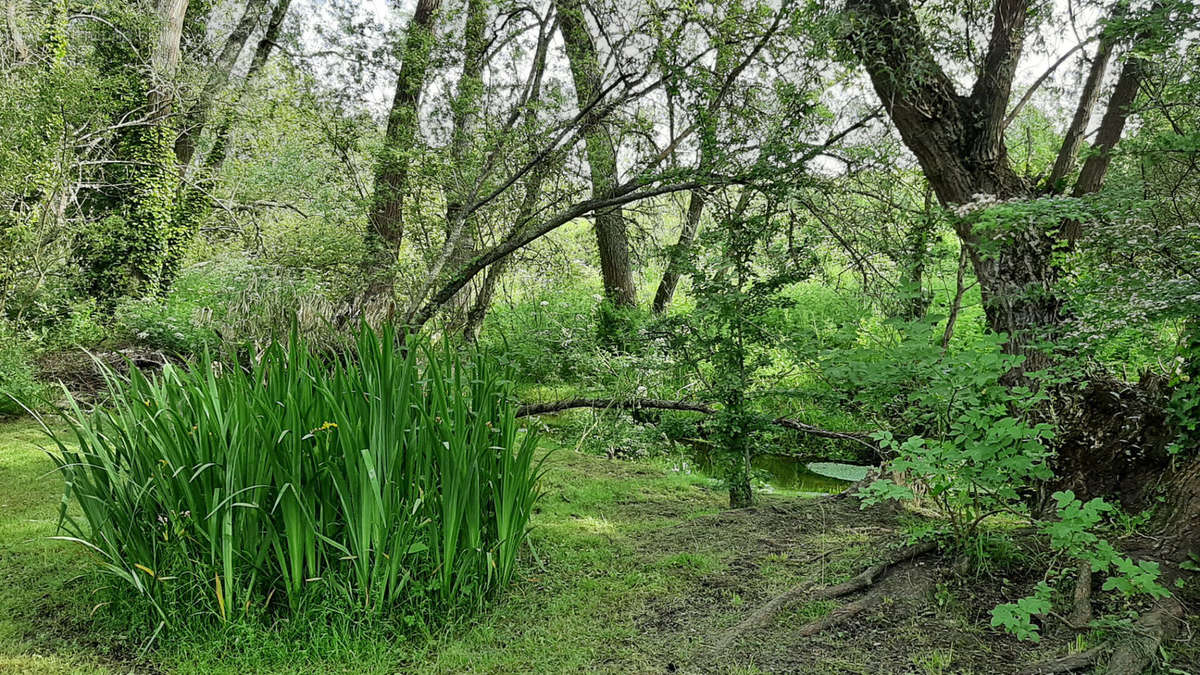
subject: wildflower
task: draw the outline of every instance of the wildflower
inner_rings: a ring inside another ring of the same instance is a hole
[[[549,305],[550,303],[547,301],[542,301],[541,300],[540,305],[544,307]]]

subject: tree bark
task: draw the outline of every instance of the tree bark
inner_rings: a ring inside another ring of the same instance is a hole
[[[687,214],[677,242],[669,258],[668,263],[656,292],[651,309],[657,315],[664,314],[672,299],[682,275],[682,258],[687,255],[695,241],[707,197],[706,191],[699,189],[690,191]]]
[[[157,7],[158,18],[161,22],[155,46],[151,56],[151,64],[152,78],[148,100],[151,122],[162,122],[170,114],[173,98],[172,83],[180,58],[180,43],[184,19],[189,0],[159,0]]]
[[[589,32],[580,0],[554,0],[560,19],[560,29],[573,79],[579,110],[588,111],[583,120],[585,145],[590,172],[593,198],[604,198],[618,185],[616,151],[611,128],[595,112],[595,103],[603,89],[603,74],[595,44]],[[631,269],[625,219],[620,205],[596,210],[593,216],[605,296],[616,307],[636,307],[636,290]]]
[[[196,143],[202,133],[220,92],[228,83],[237,60],[254,28],[261,19],[267,4],[267,0],[247,0],[243,13],[225,42],[216,60],[212,65],[198,99],[186,112],[175,145],[176,160],[180,167],[181,175],[186,175],[196,150]]]
[[[478,107],[483,91],[483,70],[485,65],[486,47],[484,35],[487,24],[487,14],[488,8],[486,0],[467,0],[467,11],[463,36],[463,64],[452,109],[451,155],[450,180],[447,186],[447,222],[448,226],[461,220],[466,194],[471,192],[475,178],[475,163],[468,158],[472,131],[475,127],[479,112]]]
[[[404,233],[404,201],[408,187],[408,174],[419,133],[419,101],[427,77],[434,38],[435,21],[441,0],[418,0],[405,40],[402,61],[387,122],[383,149],[376,166],[373,202],[368,220],[368,256],[364,270],[369,276],[367,294],[369,302],[375,302],[392,293],[392,267],[396,250],[402,242]],[[385,302],[387,313],[391,313],[391,302]]]
[[[1073,196],[1080,196],[1098,191],[1111,162],[1112,152],[1122,136],[1132,105],[1139,90],[1146,66],[1144,58],[1132,52],[1127,57],[1110,98],[1093,146],[1094,151],[1085,162],[1073,190]]]

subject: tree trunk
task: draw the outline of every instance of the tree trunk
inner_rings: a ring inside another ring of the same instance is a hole
[[[29,51],[21,31],[20,21],[18,15],[18,0],[6,0],[6,24],[9,35],[9,40],[12,46],[14,60],[18,62],[25,61],[29,56]]]
[[[993,30],[978,80],[969,96],[960,96],[928,46],[915,14],[907,0],[850,0],[848,8],[854,22],[851,45],[868,71],[879,98],[910,150],[914,153],[938,199],[946,208],[968,204],[981,194],[999,200],[1032,196],[1031,190],[1008,164],[1003,137],[1003,121],[1020,52],[1028,0],[997,0],[993,9]],[[960,217],[954,225],[967,250],[982,291],[985,313],[991,330],[1008,334],[1006,352],[1026,355],[1027,363],[1013,374],[1018,379],[1025,369],[1044,367],[1046,358],[1029,346],[1056,329],[1061,319],[1061,303],[1053,291],[1059,275],[1051,260],[1054,241],[1050,234],[1034,230],[1016,230],[1000,241],[979,236],[966,217]]]
[[[479,103],[483,93],[483,72],[486,54],[485,31],[487,24],[487,0],[467,0],[467,10],[463,38],[463,64],[452,109],[451,156],[450,179],[446,187],[447,199],[447,227],[461,219],[464,202],[473,189],[476,178],[476,163],[468,157],[471,143],[471,134],[476,125]]]
[[[589,32],[580,0],[554,0],[560,22],[560,31],[565,47],[575,88],[578,105],[584,116],[582,123],[586,131],[584,135],[591,180],[593,198],[604,198],[618,183],[616,151],[610,127],[593,112],[601,94],[603,74],[595,44]],[[605,297],[616,307],[636,307],[636,290],[631,269],[625,219],[620,205],[595,210],[594,221]]]
[[[1072,120],[1067,130],[1047,183],[1052,191],[1061,192],[1060,184],[1064,182],[1074,166],[1075,162],[1094,108],[1098,100],[1101,87],[1114,44],[1111,38],[1104,36],[1100,41],[1092,62]]]
[[[689,194],[689,202],[686,217],[677,242],[670,254],[667,266],[654,297],[652,308],[653,312],[658,315],[664,314],[672,299],[682,275],[683,258],[687,255],[695,241],[706,200],[707,194],[705,190],[692,190]]]
[[[487,25],[488,8],[486,0],[468,0],[463,39],[463,65],[452,107],[452,127],[450,147],[451,162],[444,190],[446,198],[446,237],[442,251],[427,273],[427,281],[411,301],[409,313],[416,313],[429,290],[440,280],[443,270],[456,269],[469,260],[472,252],[472,219],[464,211],[467,202],[473,200],[477,192],[478,163],[471,153],[472,138],[483,92],[483,72],[486,55],[485,29]],[[460,317],[465,325],[466,306],[470,299],[469,288],[465,288],[447,303],[451,322]]]
[[[151,59],[152,78],[148,102],[152,121],[161,122],[170,114],[172,99],[170,88],[180,59],[180,43],[184,19],[189,0],[159,0],[157,9],[160,25],[156,43]]]
[[[241,101],[267,63],[272,52],[278,41],[282,26],[290,7],[291,0],[279,0],[273,9],[264,34],[257,44],[249,67],[234,102],[235,104]],[[222,167],[227,155],[235,118],[234,111],[231,109],[226,111],[214,133],[213,146],[204,159],[205,173],[210,175],[216,173]]]
[[[1139,90],[1146,66],[1144,58],[1132,52],[1124,64],[1108,103],[1107,109],[1099,127],[1093,148],[1095,152],[1088,157],[1081,170],[1073,192],[1073,196],[1080,196],[1098,191],[1101,187],[1111,161],[1113,150],[1121,138],[1133,103]]]
[[[479,290],[476,294],[471,307],[467,314],[462,331],[464,339],[469,343],[475,343],[477,339],[484,320],[492,302],[499,282],[508,263],[508,259],[506,258],[490,265]]]
[[[176,159],[182,175],[186,176],[196,149],[196,143],[202,133],[220,92],[229,81],[234,67],[251,33],[262,17],[268,0],[247,0],[241,17],[226,40],[220,53],[210,69],[198,100],[186,112],[175,145]]]
[[[929,253],[929,242],[936,224],[932,209],[932,190],[926,187],[923,212],[917,222],[913,224],[908,233],[907,257],[903,261],[904,272],[901,284],[902,297],[902,317],[913,320],[924,318],[932,301],[932,296],[924,290],[924,274]]]
[[[383,148],[377,161],[373,201],[368,220],[368,255],[363,270],[367,277],[366,301],[369,305],[382,303],[384,313],[390,317],[394,311],[391,295],[393,291],[392,270],[397,249],[404,239],[404,201],[408,187],[408,178],[411,161],[419,135],[419,103],[429,69],[434,37],[434,24],[441,0],[418,0],[405,40],[402,62],[387,123]]]

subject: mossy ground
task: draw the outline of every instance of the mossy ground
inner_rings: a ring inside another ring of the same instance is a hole
[[[32,422],[0,424],[0,673],[159,672],[248,673],[284,672],[367,673],[410,672],[616,672],[1007,673],[1043,657],[1091,645],[1068,631],[1052,629],[1040,644],[1021,643],[988,627],[988,612],[998,599],[1022,592],[1039,577],[1015,563],[1008,568],[965,578],[934,558],[897,568],[887,597],[878,606],[811,638],[796,635],[803,625],[838,608],[839,601],[802,603],[717,656],[708,647],[716,637],[773,596],[802,581],[824,584],[844,580],[903,541],[906,515],[883,509],[863,511],[852,501],[765,495],[755,509],[727,511],[721,487],[703,476],[678,472],[668,461],[615,461],[558,447],[550,460],[529,552],[520,577],[502,600],[471,616],[452,618],[433,628],[359,625],[334,608],[269,628],[241,625],[153,635],[152,623],[99,603],[104,594],[80,547],[52,539],[61,487],[43,450],[46,439]],[[1192,672],[1196,648],[1179,644],[1170,654],[1175,672]]]

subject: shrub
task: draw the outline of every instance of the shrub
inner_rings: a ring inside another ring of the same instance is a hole
[[[0,320],[0,419],[23,414],[22,404],[34,407],[44,392],[44,388],[37,380],[31,356],[25,345],[4,321]]]
[[[477,604],[506,585],[512,577],[535,499],[540,462],[534,461],[536,436],[518,427],[503,376],[482,356],[469,362],[414,337],[398,348],[394,332],[363,329],[346,358],[326,364],[295,334],[287,344],[271,343],[256,363],[229,369],[205,357],[186,369],[167,366],[159,377],[148,378],[135,369],[126,381],[108,373],[112,404],[87,416],[73,403],[69,419],[78,447],[57,437],[56,461],[67,483],[60,521],[67,537],[95,552],[100,568],[152,602],[166,623],[202,613],[225,620],[280,610],[299,611],[310,597],[339,598],[371,613],[441,609],[462,603]]]

